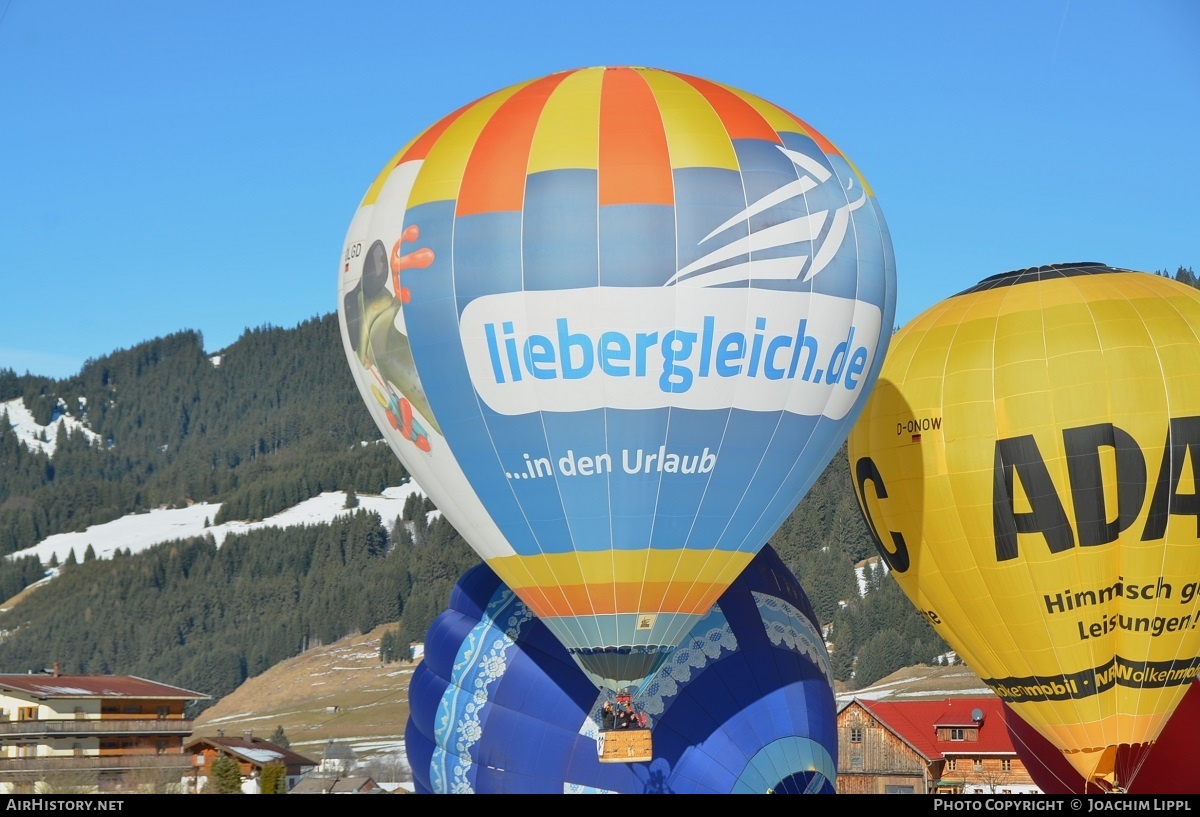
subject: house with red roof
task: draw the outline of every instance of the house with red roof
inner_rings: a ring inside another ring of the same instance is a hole
[[[1001,700],[994,696],[895,701],[852,700],[838,712],[838,793],[875,794],[889,793],[944,794],[1012,794],[1041,793],[1017,754],[1005,721]]]
[[[289,793],[304,776],[316,768],[319,762],[247,732],[239,737],[226,737],[222,728],[216,736],[194,738],[185,745],[184,752],[191,755],[193,766],[190,779],[183,780],[183,794],[204,793],[206,784],[213,775],[212,768],[215,761],[223,756],[236,761],[242,779],[241,788],[244,794],[262,794],[260,783],[264,767],[270,764],[280,764],[284,769],[285,793]]]
[[[189,769],[189,758],[182,753],[183,741],[191,734],[194,722],[185,713],[188,703],[210,699],[205,694],[133,676],[61,675],[56,662],[53,671],[22,674],[0,674],[0,794],[36,794],[67,788],[73,791],[166,791],[172,786],[178,791],[180,778]]]

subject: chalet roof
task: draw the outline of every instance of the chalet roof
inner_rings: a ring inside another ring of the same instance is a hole
[[[290,790],[289,794],[328,794],[385,792],[369,777],[306,777],[300,781]]]
[[[43,699],[111,698],[177,700],[208,700],[211,696],[186,689],[133,676],[81,675],[48,674],[0,674],[0,691],[19,692]]]
[[[1016,754],[1004,717],[1002,701],[997,697],[957,697],[934,700],[886,701],[855,700],[878,721],[910,745],[927,760],[936,760],[948,755]],[[982,714],[977,741],[955,741],[938,739],[938,728],[975,726],[974,714],[977,709]]]
[[[185,754],[195,751],[197,747],[210,746],[256,767],[262,767],[276,760],[288,767],[316,767],[318,762],[264,739],[255,737],[230,737],[218,736],[196,738],[188,742],[183,749]]]

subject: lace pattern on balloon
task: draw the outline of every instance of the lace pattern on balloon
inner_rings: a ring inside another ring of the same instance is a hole
[[[464,641],[452,669],[450,683],[439,704],[435,729],[437,750],[431,762],[431,782],[434,791],[457,793],[473,793],[470,772],[473,764],[471,750],[482,734],[480,714],[488,703],[490,686],[504,675],[508,662],[508,654],[519,638],[523,628],[535,617],[510,589],[501,585],[489,603],[482,618]]]
[[[697,623],[688,636],[670,655],[667,661],[637,697],[642,710],[652,718],[663,714],[679,691],[681,687],[702,671],[706,665],[738,649],[738,642],[726,617],[718,605],[714,605],[707,615]],[[604,701],[600,701],[593,715],[597,716]]]
[[[776,646],[785,646],[805,656],[819,669],[827,683],[833,684],[832,671],[824,639],[812,621],[792,604],[780,598],[757,592],[752,592],[768,637]]]

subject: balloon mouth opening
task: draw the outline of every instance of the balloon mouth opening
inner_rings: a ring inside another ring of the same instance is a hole
[[[600,687],[617,692],[629,687],[639,691],[666,660],[673,647],[664,645],[630,646],[594,648],[576,648],[569,650],[572,657],[585,673]]]
[[[1082,777],[1091,784],[1102,790],[1120,791],[1116,777],[1116,764],[1118,745],[1097,748],[1077,750],[1064,750],[1063,755]]]

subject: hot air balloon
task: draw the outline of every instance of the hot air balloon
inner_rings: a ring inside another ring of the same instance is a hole
[[[416,793],[668,793],[695,794],[836,792],[836,707],[828,658],[817,622],[801,586],[767,545],[697,624],[635,701],[654,723],[654,760],[629,764],[602,763],[596,744],[601,734],[600,709],[605,699],[545,626],[486,565],[478,565],[459,578],[447,609],[436,619],[427,634],[424,659],[414,671],[409,690],[411,713],[404,737]]]
[[[1115,778],[1118,746],[1152,743],[1196,676],[1200,649],[1200,494],[1200,291],[1164,277],[1091,263],[1044,266],[997,275],[928,309],[894,336],[879,380],[847,443],[857,495],[882,556],[902,589],[938,632],[1018,715],[1061,751],[1083,778],[1110,789],[1128,784]]]
[[[1193,682],[1152,745],[1120,746],[1116,758],[1116,777],[1128,782],[1124,789],[1131,794],[1195,794],[1200,785],[1196,779],[1197,731],[1200,727],[1200,682]],[[1006,706],[1004,712],[1010,736],[1019,758],[1039,789],[1046,794],[1099,794],[1105,791],[1094,783],[1090,785],[1050,742]]]
[[[802,120],[750,94],[692,76],[649,68],[604,67],[564,71],[497,91],[462,107],[423,131],[395,155],[368,190],[348,229],[339,282],[339,314],[346,353],[359,389],[396,455],[465,539],[564,645],[597,685],[616,690],[642,686],[792,510],[841,445],[879,369],[894,315],[894,260],[884,219],[864,178],[832,144]]]

